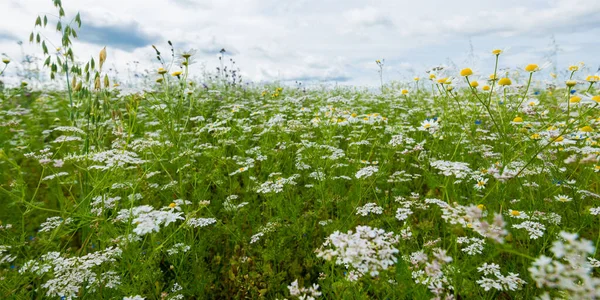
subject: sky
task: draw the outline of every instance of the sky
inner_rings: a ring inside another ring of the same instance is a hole
[[[163,54],[169,54],[168,40],[172,41],[176,51],[197,50],[191,70],[191,76],[201,76],[203,69],[212,70],[217,67],[219,50],[226,49],[226,59],[233,58],[246,80],[256,82],[284,82],[323,83],[368,86],[378,85],[379,79],[375,60],[384,59],[384,81],[409,80],[416,76],[425,76],[425,70],[443,64],[457,68],[470,67],[478,74],[489,74],[495,65],[491,49],[506,49],[500,60],[500,68],[521,68],[530,63],[542,64],[549,59],[560,70],[578,62],[585,62],[589,72],[595,73],[600,65],[600,0],[520,0],[486,1],[378,0],[368,1],[346,0],[124,0],[62,0],[68,21],[81,12],[83,25],[74,44],[75,55],[83,61],[95,56],[106,45],[108,56],[106,64],[119,72],[120,81],[134,81],[131,76],[136,70],[154,72],[159,67],[152,45],[156,45]],[[22,53],[41,56],[41,48],[27,43],[37,15],[48,14],[50,23],[55,22],[56,11],[51,0],[1,0],[0,51],[15,61],[21,60]],[[59,44],[60,39],[47,29],[47,38]],[[17,70],[9,68],[6,76],[14,75]],[[23,41],[23,50],[16,42]]]

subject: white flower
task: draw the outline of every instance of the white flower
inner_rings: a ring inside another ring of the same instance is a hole
[[[317,256],[329,260],[335,259],[336,265],[343,265],[347,268],[352,268],[364,274],[368,273],[372,276],[377,276],[380,270],[384,270],[396,263],[397,259],[394,255],[399,252],[393,245],[398,242],[398,238],[390,232],[385,232],[384,230],[367,226],[356,226],[356,232],[349,231],[345,234],[338,231],[331,234],[320,248],[316,250]]]
[[[357,207],[356,212],[357,215],[366,216],[370,214],[370,213],[377,214],[382,214],[383,212],[383,208],[379,206],[375,203],[368,203],[361,207]]]
[[[558,194],[560,195],[555,196],[554,199],[559,202],[569,202],[573,200],[572,198],[566,195]]]
[[[368,166],[359,170],[355,175],[356,178],[359,179],[363,178],[367,178],[378,172],[379,170],[377,166]]]

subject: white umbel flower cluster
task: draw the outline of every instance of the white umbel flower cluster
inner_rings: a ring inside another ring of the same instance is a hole
[[[373,214],[382,214],[383,212],[383,208],[375,203],[368,203],[364,205],[364,206],[356,208],[356,213],[357,215],[366,216],[372,213]]]
[[[68,258],[62,257],[60,252],[50,252],[41,256],[40,260],[31,260],[25,263],[19,271],[21,274],[29,272],[41,276],[52,273],[53,277],[40,286],[46,290],[46,297],[58,297],[69,300],[77,297],[82,285],[86,284],[85,288],[92,292],[97,288],[101,286],[104,288],[116,288],[120,283],[120,279],[113,270],[99,274],[95,267],[105,264],[109,264],[115,262],[117,257],[121,256],[122,250],[117,247],[111,247],[101,251],[87,254],[83,256],[79,257]]]
[[[134,233],[140,236],[153,232],[159,232],[161,225],[166,226],[178,220],[183,220],[182,212],[178,212],[171,208],[166,207],[161,210],[155,210],[152,206],[146,205],[138,206],[131,209],[122,209],[118,214],[114,221],[128,222],[131,216],[133,219],[131,223],[137,225],[133,230]]]
[[[553,258],[542,255],[535,260],[529,270],[531,276],[535,281],[538,288],[546,288],[560,290],[564,295],[564,299],[596,299],[600,298],[600,278],[593,276],[593,267],[587,257],[594,254],[595,249],[591,241],[584,239],[578,239],[578,235],[562,231],[559,235],[560,239],[554,242],[551,249],[554,255]],[[549,295],[546,293],[540,298],[545,299],[550,299]]]
[[[318,284],[314,284],[310,287],[309,288],[299,287],[298,280],[293,281],[288,287],[291,296],[296,297],[300,299],[311,300],[315,299],[317,297],[321,296],[321,292],[318,291],[319,287],[319,285]]]
[[[391,232],[386,232],[382,229],[374,228],[367,226],[357,226],[355,232],[342,233],[338,231],[331,234],[320,248],[316,250],[317,256],[329,261],[335,259],[336,265],[343,265],[347,268],[351,267],[364,274],[368,273],[372,276],[377,276],[380,270],[384,270],[396,263],[397,259],[394,255],[399,252],[393,245],[398,242],[398,237]]]
[[[359,170],[355,175],[356,178],[359,179],[363,178],[367,178],[378,172],[379,170],[377,166],[368,166]]]
[[[500,291],[514,291],[521,288],[526,282],[519,278],[519,274],[514,273],[510,273],[506,276],[502,275],[500,271],[500,266],[493,263],[489,264],[485,263],[477,270],[485,276],[481,278],[482,279],[475,281],[486,291],[493,289]],[[492,274],[495,278],[487,277]]]

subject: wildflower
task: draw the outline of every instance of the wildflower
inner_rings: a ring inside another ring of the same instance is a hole
[[[591,99],[596,102],[599,103],[600,103],[600,96],[593,96]]]
[[[471,83],[470,81],[470,86],[474,88],[478,87],[479,85],[480,84],[476,81],[472,81]]]
[[[180,76],[182,73],[182,71],[176,71],[171,74],[171,75],[175,77],[176,75],[177,77]]]
[[[317,297],[321,296],[322,293],[318,291],[319,287],[319,285],[318,284],[314,284],[309,288],[305,288],[303,287],[299,288],[298,281],[298,280],[293,281],[288,287],[291,296],[296,297],[300,299],[314,299]]]
[[[10,59],[7,58],[3,58],[2,61],[5,65],[6,63],[6,65],[10,63]]]
[[[521,215],[521,213],[519,211],[515,210],[510,210],[510,214],[513,216],[517,217]]]
[[[522,117],[518,116],[514,118],[512,122],[515,123],[523,123],[523,121],[524,121]]]
[[[433,119],[427,119],[423,121],[422,120],[419,130],[426,131],[433,133],[439,128],[439,123],[437,120]]]
[[[552,257],[548,257],[544,255],[537,258],[528,269],[538,288],[546,288],[559,290],[565,299],[596,299],[600,297],[600,279],[593,276],[594,272],[591,264],[587,257],[594,254],[594,247],[591,241],[583,239],[578,240],[578,235],[569,233],[562,231],[559,235],[560,239],[556,240],[550,249],[553,253]],[[545,293],[546,299],[551,298]]]
[[[410,92],[406,89],[402,89],[401,92],[401,94],[405,95],[409,93]]]
[[[395,254],[399,252],[393,245],[398,242],[398,238],[391,232],[386,232],[382,229],[365,226],[356,226],[356,232],[350,231],[343,233],[336,231],[329,236],[320,248],[316,249],[317,256],[329,261],[335,259],[335,264],[351,267],[363,274],[369,273],[372,276],[377,276],[381,270],[385,270],[396,263],[397,259]]]
[[[572,72],[579,70],[579,66],[575,65],[570,65],[572,66],[569,66],[568,70],[570,71],[574,71]]]
[[[494,81],[498,79],[497,75],[495,74],[490,74],[489,76],[489,80],[492,81]]]
[[[452,82],[448,79],[450,78],[445,77],[443,78],[441,78],[436,81],[440,84],[449,84]]]
[[[589,83],[594,83],[600,81],[600,76],[596,75],[590,75],[586,77],[586,81],[591,82]]]
[[[413,77],[414,81],[418,81],[421,79],[418,77],[414,77],[414,79]]]
[[[580,127],[580,131],[584,132],[588,132],[588,133],[593,131],[593,128],[591,126],[587,125],[585,126],[581,128]]]
[[[366,216],[370,214],[370,213],[377,214],[382,214],[383,212],[383,208],[379,206],[375,203],[368,203],[361,207],[357,207],[356,212],[357,215]]]
[[[525,68],[526,71],[529,72],[534,72],[539,71],[539,66],[536,64],[528,64]]]
[[[477,182],[474,186],[474,187],[476,190],[480,190],[484,189],[486,184],[487,184],[488,180],[487,178],[479,178],[478,177]]]
[[[167,69],[166,71],[165,69],[161,67],[161,68],[158,69],[158,74],[161,74],[162,75],[167,73]]]
[[[572,201],[572,198],[566,195],[558,194],[560,195],[558,195],[553,198],[557,201],[562,202],[568,202]]]
[[[489,91],[490,90],[490,86],[486,85],[481,88],[485,91]]]
[[[484,277],[476,281],[485,291],[489,291],[493,288],[499,291],[513,291],[521,288],[526,282],[518,277],[520,275],[516,273],[508,273],[508,277],[501,274],[499,265],[493,263],[491,264],[484,263],[481,267],[477,268],[478,272],[483,273]],[[494,275],[495,278],[486,277],[489,275]]]
[[[430,74],[429,77],[430,80],[432,80],[436,78],[436,75],[434,74]]]
[[[469,68],[465,68],[460,71],[460,76],[469,76],[473,75],[473,71]]]
[[[572,103],[578,103],[580,102],[582,98],[579,96],[572,96],[571,98],[570,96],[569,102]]]
[[[565,82],[568,87],[572,87],[576,85],[578,83],[574,80],[568,80]]]
[[[505,78],[501,78],[498,82],[499,85],[504,86],[508,86],[512,84],[511,80],[509,78],[503,77]]]
[[[503,51],[500,49],[494,49],[493,51],[492,49],[492,54],[497,55],[497,56],[501,54]]]

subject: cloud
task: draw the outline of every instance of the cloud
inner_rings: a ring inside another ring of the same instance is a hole
[[[17,41],[19,40],[17,36],[13,34],[6,32],[0,31],[0,41]]]
[[[134,21],[125,24],[103,25],[98,25],[86,23],[82,25],[79,34],[79,40],[85,42],[102,46],[106,45],[118,49],[130,51],[139,48],[151,45],[154,42],[160,39],[161,36],[149,34],[143,31],[139,23]]]

